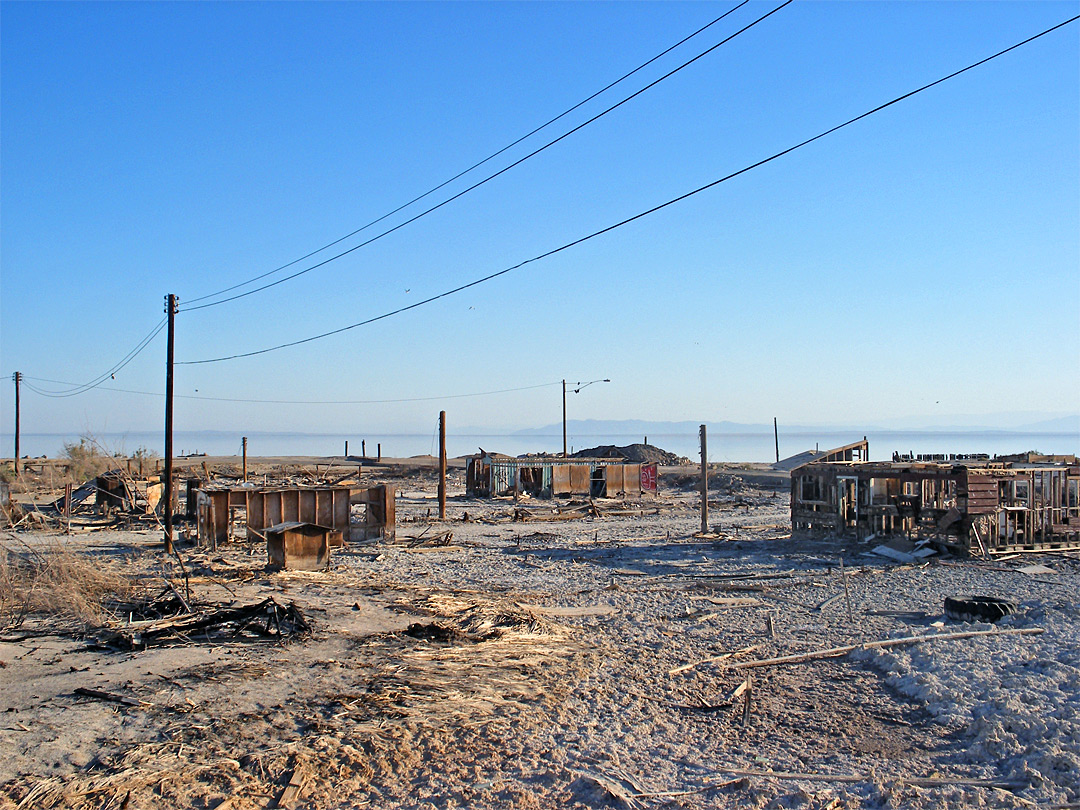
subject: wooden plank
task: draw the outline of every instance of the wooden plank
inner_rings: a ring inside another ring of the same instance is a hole
[[[297,767],[291,772],[288,784],[278,799],[276,807],[286,810],[295,810],[299,805],[299,800],[304,784],[304,776],[302,768]]]

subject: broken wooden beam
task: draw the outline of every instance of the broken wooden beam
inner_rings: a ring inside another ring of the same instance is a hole
[[[1023,635],[1044,633],[1043,628],[1024,628],[1018,629],[956,632],[925,636],[912,636],[837,647],[805,653],[733,664],[732,669],[745,669],[791,663],[799,663],[833,657],[840,657],[860,649],[878,649],[933,641],[961,639],[982,636]]]

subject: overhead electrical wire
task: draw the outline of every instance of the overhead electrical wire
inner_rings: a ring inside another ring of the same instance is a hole
[[[618,222],[516,264],[428,298],[352,324],[309,337],[257,350],[201,360],[178,361],[177,365],[194,365],[214,363],[255,356],[316,341],[385,319],[428,304],[507,274],[528,264],[536,262],[607,233],[687,199],[793,152],[900,102],[934,87],[1032,42],[1080,19],[1077,15],[1017,43],[936,80],[899,96],[788,148],[727,175]]]
[[[303,269],[253,289],[215,301],[181,308],[179,312],[188,312],[216,306],[243,298],[271,288],[296,278],[352,253],[428,215],[489,182],[577,132],[618,108],[697,61],[792,3],[795,0],[786,0],[782,4],[623,99],[508,165],[444,200],[352,247]]]
[[[496,390],[438,396],[368,400],[288,400],[220,397],[174,394],[174,398],[183,399],[250,404],[300,405],[355,405],[398,404],[402,403],[436,401],[487,396],[533,390],[561,385],[561,380],[540,384]],[[166,396],[161,392],[141,391],[104,386],[100,386],[96,390],[160,397]],[[40,395],[49,397],[58,396],[43,390],[29,383],[25,383],[28,389]],[[69,384],[53,380],[40,380],[54,383]]]
[[[218,291],[187,300],[189,304],[216,297],[248,285],[286,269],[352,237],[420,201],[490,161],[573,112],[705,31],[750,1],[743,0],[739,4],[666,49],[579,102],[493,153],[439,184],[351,232],[283,265]]]
[[[62,391],[54,390],[40,389],[27,383],[28,387],[41,395],[57,398],[75,396],[98,387],[108,380],[110,380],[148,346],[167,324],[167,318],[163,318],[151,331],[148,335],[138,342],[134,348],[111,368],[87,383],[63,383],[58,381],[32,377],[24,374],[20,376],[22,380],[32,380],[72,386]]]

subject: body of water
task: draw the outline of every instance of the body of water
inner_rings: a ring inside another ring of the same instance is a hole
[[[780,458],[818,447],[823,450],[853,442],[867,436],[872,460],[890,460],[894,451],[905,453],[987,453],[994,456],[1037,450],[1043,453],[1080,454],[1080,436],[1073,433],[868,431],[779,433]],[[249,456],[307,455],[312,456],[342,455],[347,440],[350,455],[361,455],[363,441],[368,455],[374,457],[380,444],[383,456],[399,458],[438,453],[436,434],[250,433],[248,444]],[[511,455],[562,452],[562,434],[518,436],[501,434],[477,435],[447,435],[448,452],[452,457],[475,453],[479,448]],[[709,461],[768,462],[775,461],[774,437],[771,433],[708,434]],[[177,431],[174,435],[174,452],[178,455],[204,453],[209,455],[240,456],[241,434],[215,431],[201,432]],[[162,455],[165,441],[161,432],[104,433],[94,438],[110,453],[129,455],[142,447]],[[78,434],[38,434],[21,435],[22,455],[56,457],[62,455],[65,442],[78,443]],[[694,434],[650,434],[649,443],[695,461],[699,459],[698,434]],[[641,435],[610,434],[606,435],[569,435],[568,444],[575,450],[607,444],[624,445],[644,441]],[[4,455],[13,453],[13,435],[0,434]]]

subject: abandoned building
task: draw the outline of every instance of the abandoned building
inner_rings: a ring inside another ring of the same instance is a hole
[[[1066,463],[1027,464],[996,462],[937,463],[925,462],[814,461],[795,468],[791,474],[791,519],[793,532],[823,532],[858,538],[901,534],[964,553],[999,553],[1020,549],[1080,548],[1080,466]]]
[[[561,495],[579,495],[591,497],[638,497],[644,492],[656,492],[656,465],[634,463],[615,458],[571,458],[544,456],[514,457],[493,453],[478,453],[468,459],[466,474],[466,494],[475,497],[490,497],[500,495],[527,495],[531,497],[549,498]]]
[[[196,519],[199,542],[211,546],[229,541],[232,522],[242,515],[246,524],[246,538],[251,541],[267,539],[268,532],[286,524],[303,524],[321,528],[344,540],[378,537],[394,539],[396,519],[396,492],[393,486],[384,485],[362,488],[352,488],[343,486],[289,487],[217,486],[189,480],[188,499],[189,515]],[[353,504],[365,506],[364,521],[357,525],[352,525],[351,508]]]

